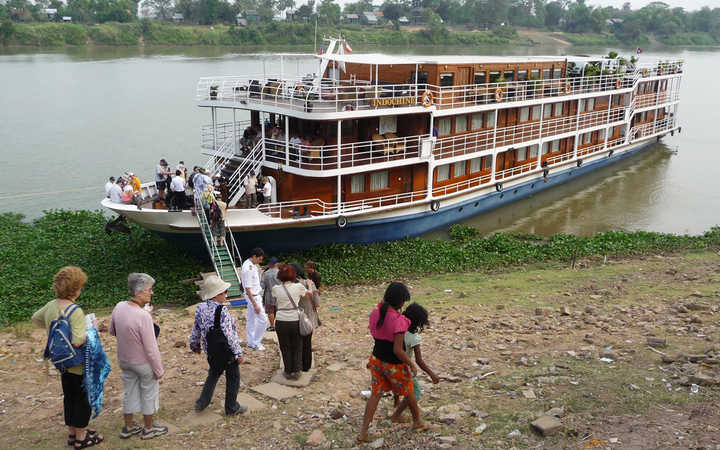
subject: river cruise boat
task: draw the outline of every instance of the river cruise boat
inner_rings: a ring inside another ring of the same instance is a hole
[[[227,178],[226,228],[230,231],[227,253],[238,255],[258,246],[273,252],[288,252],[330,243],[367,243],[402,239],[442,228],[557,185],[628,157],[668,134],[679,133],[678,110],[683,61],[670,59],[637,62],[619,58],[576,56],[401,56],[351,53],[344,39],[327,40],[325,52],[316,56],[318,72],[303,76],[288,76],[284,73],[200,78],[196,92],[197,105],[209,111],[210,123],[202,127],[201,146],[209,173]],[[223,258],[207,233],[207,219],[200,210],[168,211],[161,202],[150,202],[156,191],[153,183],[143,185],[144,207],[102,200],[102,205],[182,247]],[[269,177],[273,197],[260,205],[247,207],[243,183],[251,172]]]

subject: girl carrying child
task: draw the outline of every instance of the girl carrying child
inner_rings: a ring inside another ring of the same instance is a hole
[[[418,366],[430,376],[433,384],[437,384],[440,380],[438,376],[429,368],[422,358],[421,347],[421,338],[420,333],[425,326],[429,324],[427,310],[417,303],[413,303],[404,310],[403,315],[410,321],[410,325],[404,337],[404,350],[411,359],[414,352],[415,361]],[[394,403],[396,410],[391,419],[393,422],[406,422],[401,416],[408,405],[407,398],[400,400],[398,395],[394,393]],[[419,402],[422,389],[414,375],[413,377],[413,388],[415,399]]]
[[[409,319],[399,313],[404,303],[410,300],[410,294],[406,286],[399,282],[391,282],[385,292],[383,302],[379,303],[370,315],[369,328],[375,342],[368,365],[372,378],[372,392],[367,402],[361,430],[356,442],[360,444],[369,440],[368,430],[378,405],[382,392],[391,391],[401,397],[411,411],[413,419],[413,429],[420,431],[429,428],[429,424],[422,420],[413,388],[413,378],[417,370],[415,365],[405,352],[403,348],[405,335],[411,323]],[[392,417],[400,417],[397,409]]]

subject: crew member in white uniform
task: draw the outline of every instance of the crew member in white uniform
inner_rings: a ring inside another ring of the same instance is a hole
[[[246,327],[247,345],[250,349],[261,350],[265,349],[261,342],[268,322],[268,318],[264,309],[261,292],[259,271],[257,266],[262,260],[265,252],[260,248],[256,248],[251,251],[251,256],[243,263],[242,268],[241,277],[247,303],[247,323]]]

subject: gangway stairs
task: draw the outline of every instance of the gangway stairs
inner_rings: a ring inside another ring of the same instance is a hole
[[[264,139],[261,138],[250,152],[244,158],[242,162],[228,179],[229,197],[229,206],[235,206],[241,198],[245,192],[244,182],[252,170],[256,174],[258,174],[263,164],[265,155],[264,150]]]
[[[195,193],[195,201],[194,212],[201,230],[202,237],[211,260],[216,274],[223,280],[231,284],[227,294],[228,300],[231,306],[246,306],[246,301],[242,298],[244,297],[241,279],[236,266],[235,261],[242,261],[241,256],[236,244],[231,230],[226,221],[226,235],[222,245],[218,244],[216,237],[213,236],[207,215],[202,205],[199,194]]]

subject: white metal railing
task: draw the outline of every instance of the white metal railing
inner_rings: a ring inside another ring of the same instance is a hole
[[[634,127],[630,130],[631,141],[654,135],[661,132],[674,129],[676,125],[675,117],[665,117],[665,118],[645,124]]]
[[[536,158],[533,161],[522,165],[502,170],[495,173],[495,179],[499,180],[518,175],[532,170],[537,167],[538,162]]]
[[[589,154],[595,153],[601,151],[605,149],[605,143],[604,141],[595,145],[587,147],[582,148],[578,148],[577,155],[579,157],[585,156]],[[607,142],[607,150],[623,144],[625,141],[625,135]],[[563,160],[555,160],[556,157],[546,159],[549,165],[552,165]],[[570,155],[572,156],[572,152]]]
[[[257,171],[264,160],[263,140],[261,138],[253,148],[245,155],[236,169],[230,176],[228,179],[228,188],[229,192],[230,206],[234,206],[244,191],[243,181],[246,179],[251,171]]]
[[[202,126],[201,131],[201,148],[209,149],[213,149],[217,147],[217,144],[223,142],[228,139],[232,140],[235,136],[239,140],[243,135],[244,130],[250,125],[250,120],[244,120],[242,121],[230,122],[217,124],[214,126],[210,124]]]
[[[209,157],[204,166],[207,170],[211,177],[217,175],[224,168],[234,155],[233,147],[234,141],[231,135],[229,138],[225,139],[213,154]]]
[[[492,173],[488,173],[462,181],[442,186],[436,187],[432,189],[433,196],[443,196],[471,189],[475,187],[478,187],[489,182],[492,178]]]
[[[265,138],[266,157],[267,161],[308,170],[324,170],[354,167],[358,166],[419,157],[422,140],[428,138],[429,134],[412,136],[391,138],[379,138],[375,140],[341,144],[338,148],[337,144],[323,145],[291,144],[286,145],[284,141]]]
[[[674,102],[679,100],[680,96],[680,91],[674,89],[670,91],[664,91],[641,94],[636,95],[633,100],[635,104],[635,109],[650,107],[666,103]]]

